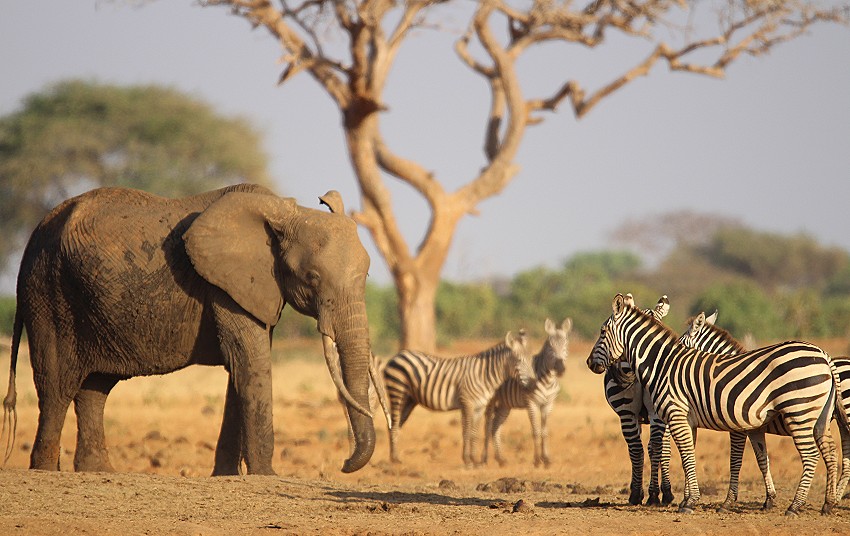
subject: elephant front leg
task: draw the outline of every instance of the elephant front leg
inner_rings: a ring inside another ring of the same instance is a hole
[[[248,360],[233,366],[230,374],[221,429],[216,449],[213,476],[239,474],[241,460],[245,461],[247,474],[273,475],[272,461],[274,444],[271,399],[271,362],[269,357],[263,357]]]
[[[74,459],[74,471],[87,471],[110,472],[115,471],[110,462],[105,437],[103,421],[105,404],[108,395],[117,382],[116,378],[99,374],[92,374],[84,382],[74,399],[75,411],[77,418],[77,441]]]
[[[231,377],[228,381],[223,418],[215,453],[215,463],[212,476],[239,475],[240,467],[242,456],[242,429],[240,417],[241,412],[239,399]]]

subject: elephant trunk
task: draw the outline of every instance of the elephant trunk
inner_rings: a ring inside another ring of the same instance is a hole
[[[361,304],[362,312],[354,315],[349,309],[348,326],[343,323],[344,329],[335,331],[334,344],[329,344],[330,335],[324,336],[326,357],[332,377],[341,375],[342,385],[336,385],[348,406],[349,425],[354,439],[354,447],[351,456],[343,463],[342,472],[349,473],[359,470],[371,459],[375,446],[375,432],[372,416],[370,411],[369,394],[371,352],[365,313],[365,304]],[[363,325],[350,326],[352,318],[363,318]],[[333,370],[336,363],[339,367],[338,371]]]

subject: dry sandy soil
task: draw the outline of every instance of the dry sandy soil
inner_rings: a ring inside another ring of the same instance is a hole
[[[27,357],[19,363],[18,431],[11,458],[0,472],[0,534],[263,534],[531,534],[850,534],[850,499],[843,500],[834,516],[820,516],[824,485],[823,465],[819,466],[807,509],[796,519],[783,516],[799,478],[800,462],[789,438],[769,438],[773,472],[779,494],[778,507],[770,512],[759,511],[764,489],[752,453],[745,454],[739,512],[720,514],[714,511],[725,495],[728,471],[728,435],[707,431],[699,434],[698,469],[704,504],[692,515],[679,515],[674,507],[632,507],[627,504],[629,461],[616,417],[604,401],[600,377],[590,373],[583,364],[590,345],[574,341],[563,388],[551,420],[552,467],[533,468],[529,426],[525,412],[513,411],[505,427],[504,441],[512,462],[467,470],[462,465],[459,414],[415,410],[401,434],[403,464],[389,464],[385,422],[377,416],[378,445],[371,463],[358,472],[347,476],[338,471],[348,451],[346,426],[316,342],[314,358],[283,360],[274,370],[277,477],[209,477],[222,410],[226,376],[222,369],[195,367],[163,377],[141,378],[121,383],[113,392],[106,409],[107,438],[116,474],[71,472],[76,426],[70,410],[63,435],[62,472],[28,471],[27,464],[37,420],[37,407]],[[681,497],[683,473],[674,449],[673,482],[678,501]],[[480,342],[447,350],[445,355],[484,348]],[[8,372],[8,348],[1,348],[0,379]],[[846,354],[848,341],[836,341],[827,351]],[[526,507],[513,512],[520,499]]]

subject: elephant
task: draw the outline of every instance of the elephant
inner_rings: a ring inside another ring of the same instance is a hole
[[[189,197],[169,199],[127,188],[103,187],[66,200],[47,215],[35,229],[23,254],[18,279],[9,390],[4,402],[4,419],[15,420],[15,368],[23,327],[27,332],[39,410],[37,431],[30,458],[30,469],[59,470],[60,435],[69,404],[73,399],[78,423],[77,445],[73,462],[75,471],[113,471],[105,441],[103,417],[106,398],[118,381],[136,376],[165,374],[195,364],[226,367],[228,378],[223,415],[212,475],[238,475],[244,461],[247,474],[274,474],[271,368],[271,337],[285,304],[316,320],[331,377],[346,406],[353,448],[341,471],[354,472],[368,463],[376,444],[369,397],[371,349],[365,303],[365,282],[371,261],[358,236],[355,222],[345,214],[341,196],[332,190],[319,199],[330,211],[300,207],[294,199],[279,197],[260,185],[239,184]]]

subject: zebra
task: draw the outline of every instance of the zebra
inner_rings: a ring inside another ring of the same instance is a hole
[[[769,460],[764,435],[767,433],[786,436],[791,434],[783,420],[775,419],[763,429],[747,434],[736,432],[730,432],[730,481],[727,496],[719,511],[729,511],[737,501],[739,478],[746,438],[750,437],[750,442],[763,476],[766,494],[762,509],[767,510],[773,507],[776,493],[769,467]],[[734,338],[730,333],[716,325],[717,310],[708,317],[702,312],[689,321],[686,329],[678,341],[685,346],[720,354],[730,353],[735,354],[745,351],[745,346]],[[837,407],[835,411],[843,411],[850,418],[850,357],[833,357],[832,361],[839,381],[840,399],[843,406]],[[841,477],[837,485],[836,498],[841,499],[850,477],[850,432],[839,425],[843,459]]]
[[[499,387],[485,411],[485,432],[484,445],[481,462],[486,464],[488,455],[488,443],[492,438],[495,458],[501,467],[506,461],[501,454],[501,428],[513,408],[526,408],[531,425],[534,444],[534,465],[548,467],[550,463],[548,444],[548,417],[552,410],[555,399],[560,391],[560,384],[558,378],[564,374],[568,352],[569,334],[572,328],[572,319],[566,318],[559,327],[548,317],[543,324],[547,337],[540,351],[531,359],[535,380],[532,387],[526,389],[517,379],[509,378]]]
[[[475,464],[474,453],[477,449],[479,422],[496,389],[509,377],[516,378],[524,386],[529,387],[534,380],[534,372],[529,362],[525,335],[523,330],[516,336],[509,331],[506,335],[504,341],[477,354],[451,358],[444,358],[417,351],[405,350],[397,354],[388,361],[384,369],[385,388],[390,402],[391,425],[389,429],[391,462],[399,462],[397,442],[399,431],[408,418],[412,410],[418,405],[437,411],[462,410],[463,462],[469,467]]]
[[[804,342],[790,341],[734,355],[712,354],[680,345],[675,334],[652,316],[627,303],[622,294],[617,294],[612,303],[612,314],[601,326],[600,335],[587,359],[587,366],[599,375],[618,360],[628,360],[659,416],[667,425],[680,453],[686,477],[685,496],[678,509],[681,513],[691,513],[701,497],[696,476],[693,440],[694,428],[699,427],[725,431],[745,432],[758,429],[775,418],[782,419],[789,430],[801,457],[803,470],[797,491],[785,514],[795,515],[805,503],[820,452],[827,469],[827,484],[822,514],[831,513],[835,502],[837,472],[835,447],[829,425],[838,397],[831,359],[819,347]],[[850,423],[843,414],[840,425],[850,428]]]
[[[640,505],[644,497],[643,486],[644,448],[641,436],[641,425],[650,424],[649,456],[650,460],[650,483],[646,505],[670,504],[674,500],[669,475],[670,443],[664,422],[660,420],[651,404],[644,396],[640,383],[636,381],[624,383],[623,378],[633,378],[631,366],[625,362],[621,362],[606,370],[604,385],[606,401],[620,419],[622,435],[627,445],[632,468],[630,486],[629,505]],[[669,299],[664,295],[659,300],[654,308],[646,311],[660,320],[669,312]],[[628,294],[624,297],[631,305],[635,304],[632,295]],[[658,475],[660,469],[661,475],[661,484],[659,488]],[[659,492],[662,496],[659,501]]]

